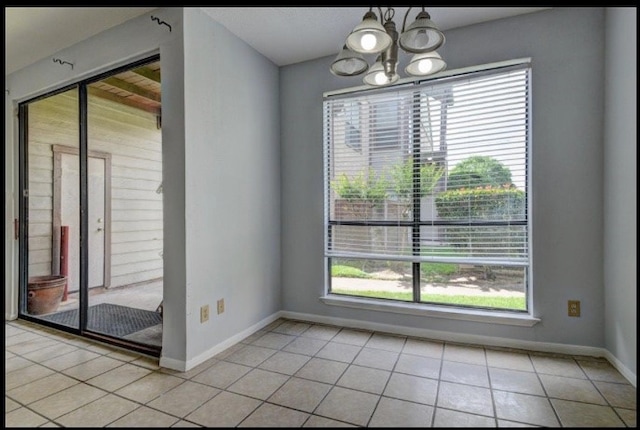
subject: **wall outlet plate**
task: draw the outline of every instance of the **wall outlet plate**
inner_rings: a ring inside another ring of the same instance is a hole
[[[221,299],[217,301],[217,313],[220,314],[224,312],[224,299]]]
[[[579,317],[580,315],[580,301],[576,300],[569,300],[568,303],[568,315],[571,317]]]
[[[200,319],[201,323],[203,323],[209,320],[209,305],[205,305],[200,308]]]

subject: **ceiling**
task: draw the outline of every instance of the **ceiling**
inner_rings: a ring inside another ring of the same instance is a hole
[[[344,43],[344,38],[362,19],[368,7],[203,7],[202,10],[277,65],[282,66],[308,60],[336,54]],[[9,74],[109,28],[156,9],[147,7],[5,7],[5,75]],[[444,31],[454,28],[541,10],[549,7],[427,7],[433,21]],[[394,20],[400,32],[407,7],[396,7]],[[411,23],[420,9],[415,7],[406,20]],[[305,35],[298,38],[295,34]]]
[[[160,61],[155,61],[106,77],[99,81],[91,83],[88,87],[88,91],[89,95],[109,100],[149,112],[157,116],[161,115],[161,78]]]

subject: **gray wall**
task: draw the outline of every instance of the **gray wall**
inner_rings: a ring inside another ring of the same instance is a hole
[[[186,8],[185,13],[185,181],[187,292],[187,330],[188,358],[194,359],[216,345],[250,327],[280,310],[280,172],[278,68],[197,8]],[[199,309],[204,304],[210,304],[210,320],[201,325]],[[225,302],[225,313],[216,314],[216,301],[223,298]]]
[[[5,91],[5,135],[4,156],[5,160],[4,173],[4,198],[5,202],[4,223],[4,267],[5,289],[4,293],[5,313],[5,320],[17,318],[18,306],[17,308],[18,298],[17,280],[18,272],[17,262],[18,250],[18,241],[14,240],[14,219],[18,218],[18,206],[15,198],[18,186],[17,177],[17,146],[13,143],[17,137],[16,119],[13,114],[15,106],[10,92]]]
[[[185,78],[183,28],[183,13],[180,13],[180,19],[169,24],[180,34],[161,46],[162,106],[163,119],[162,128],[163,178],[163,324],[162,359],[169,359],[175,362],[186,362],[187,358],[186,344],[187,340],[185,335],[187,324],[185,313],[187,308],[186,283],[186,249],[185,178],[186,174],[185,159],[185,95],[184,84]],[[154,14],[155,16],[167,21],[162,15]]]
[[[604,272],[605,294],[605,329],[606,349],[636,374],[637,366],[637,180],[637,10],[633,8],[607,8],[606,14],[605,97],[604,194]]]
[[[337,78],[328,73],[333,56],[285,67],[281,71],[282,141],[282,213],[283,307],[285,311],[451,333],[593,347],[604,347],[603,233],[603,215],[603,96],[604,10],[600,8],[560,8],[447,31],[447,41],[440,53],[448,63],[448,69],[526,57],[532,57],[532,197],[533,311],[542,321],[531,328],[404,315],[328,306],[318,300],[324,290],[323,233],[322,92],[362,85],[359,78]],[[582,317],[574,318],[567,317],[567,302],[570,298],[582,301]]]

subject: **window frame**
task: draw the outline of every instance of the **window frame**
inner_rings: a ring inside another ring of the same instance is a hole
[[[321,300],[327,304],[384,310],[403,313],[433,314],[453,316],[457,319],[466,319],[480,317],[482,321],[487,317],[507,324],[524,325],[534,325],[538,320],[533,316],[532,295],[532,230],[531,155],[531,81],[532,75],[530,58],[520,59],[488,64],[443,72],[426,79],[416,80],[409,78],[381,89],[396,88],[410,84],[419,84],[424,82],[468,75],[472,77],[479,73],[511,68],[528,68],[527,120],[530,125],[526,128],[525,167],[525,220],[509,224],[526,226],[527,262],[524,266],[525,280],[525,291],[526,311],[503,309],[472,309],[462,306],[446,305],[444,310],[439,304],[420,302],[420,261],[412,261],[414,301],[410,302],[372,298],[339,295],[331,293],[331,259],[336,257],[327,256],[327,252],[331,234],[331,227],[335,225],[380,225],[405,226],[411,228],[413,237],[420,236],[420,226],[439,226],[456,225],[451,221],[420,220],[420,198],[415,191],[416,178],[414,175],[414,193],[411,203],[414,214],[411,220],[401,221],[338,221],[330,219],[330,195],[328,162],[334,163],[323,138],[324,188],[324,247],[325,273],[324,294]],[[420,149],[421,137],[419,128],[414,128],[412,140],[414,169],[421,164],[420,157],[424,155]],[[380,90],[362,86],[353,88],[324,93],[325,99],[333,96],[354,93],[364,94],[368,91]],[[482,221],[478,225],[488,225],[492,222]],[[416,240],[412,240],[412,245],[415,249]],[[401,257],[392,261],[402,261]]]

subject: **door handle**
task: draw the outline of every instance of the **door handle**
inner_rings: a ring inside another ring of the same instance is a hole
[[[98,227],[97,229],[98,233],[99,231],[103,231],[103,228],[102,227]]]

